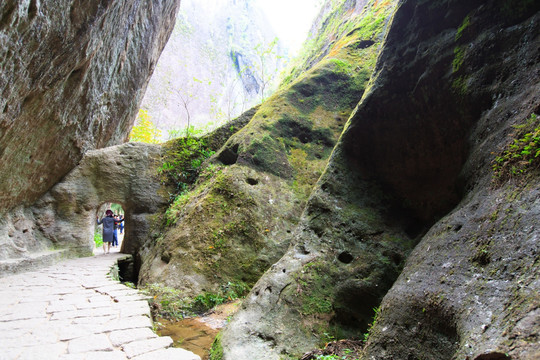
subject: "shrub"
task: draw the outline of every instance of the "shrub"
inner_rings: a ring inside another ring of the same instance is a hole
[[[504,150],[493,159],[492,167],[495,179],[500,182],[510,178],[526,174],[529,169],[538,168],[540,161],[540,122],[536,114],[532,113],[524,124],[514,126],[516,131],[512,136],[512,142],[506,146]]]

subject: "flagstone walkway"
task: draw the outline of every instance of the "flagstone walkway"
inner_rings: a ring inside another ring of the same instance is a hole
[[[158,337],[152,330],[152,323],[148,303],[139,292],[111,279],[107,274],[115,262],[124,255],[114,252],[107,254],[97,250],[98,255],[91,257],[67,260],[50,267],[0,278],[0,360],[46,360],[50,359],[75,360],[115,360],[119,359],[148,360],[153,359],[200,360],[200,357],[186,350],[170,347],[173,341],[168,337]]]

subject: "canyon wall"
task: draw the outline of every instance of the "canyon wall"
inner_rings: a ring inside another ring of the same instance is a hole
[[[127,138],[150,76],[173,27],[180,1],[142,1],[128,0],[116,1],[106,0],[87,2],[76,0],[48,1],[26,1],[6,0],[0,7],[0,214],[18,205],[28,205],[34,202],[73,168],[87,150],[123,143]]]
[[[326,169],[311,196],[287,253],[259,280],[215,345],[223,354],[223,360],[251,356],[258,359],[298,358],[302,353],[333,338],[366,338],[365,359],[533,359],[539,355],[538,272],[538,189],[539,185],[538,160],[524,146],[537,149],[539,124],[535,115],[540,109],[540,76],[538,64],[539,4],[531,1],[401,1],[397,6],[368,90],[352,115]]]
[[[9,269],[17,262],[33,261],[36,256],[56,248],[57,242],[41,233],[28,206],[32,204],[75,167],[87,151],[121,143],[126,141],[147,84],[160,54],[173,28],[180,1],[100,1],[84,2],[76,0],[50,1],[26,1],[6,0],[0,4],[0,212],[0,243],[2,248],[1,259]],[[81,246],[81,242],[73,238],[73,247]],[[87,254],[89,243],[86,237],[83,241]]]

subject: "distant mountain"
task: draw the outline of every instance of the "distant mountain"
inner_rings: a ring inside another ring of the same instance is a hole
[[[288,51],[277,38],[266,17],[254,0],[183,0],[173,33],[161,56],[142,103],[142,108],[148,111],[151,120],[162,132],[162,138],[167,139],[169,130],[178,130],[186,127],[188,123],[199,125],[205,124],[209,127],[222,123],[236,116],[269,94],[286,61]]]

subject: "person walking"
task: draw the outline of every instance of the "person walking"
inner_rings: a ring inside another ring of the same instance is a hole
[[[120,220],[122,220],[119,225],[120,234],[123,234],[124,225],[123,222],[124,219],[123,215],[119,215]]]
[[[118,244],[118,236],[117,232],[119,225],[119,220],[118,215],[114,215],[115,222],[114,225],[112,246],[117,248]]]
[[[107,210],[104,217],[100,220],[98,215],[97,220],[97,224],[99,225],[103,224],[103,248],[105,254],[110,252],[111,243],[113,242],[113,237],[115,225],[115,220],[113,216],[113,212],[111,210]]]

